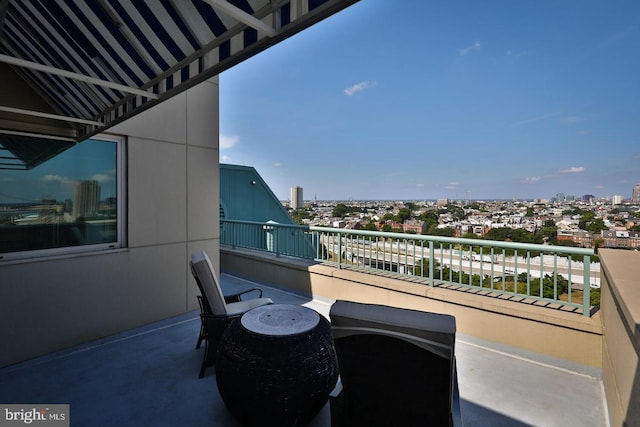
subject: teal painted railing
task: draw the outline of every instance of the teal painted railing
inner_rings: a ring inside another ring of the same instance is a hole
[[[590,316],[591,308],[590,299],[591,285],[596,282],[591,276],[591,257],[595,254],[592,249],[434,236],[379,232],[284,224],[226,220],[221,220],[221,243],[230,246],[268,251],[277,255],[292,256],[332,263],[340,267],[359,268],[365,270],[380,270],[424,282],[430,286],[447,285],[454,287],[482,289],[492,293],[507,295],[540,305],[581,311],[585,316]]]

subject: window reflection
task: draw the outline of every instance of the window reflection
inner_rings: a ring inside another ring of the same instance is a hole
[[[72,146],[42,162],[32,167],[20,169],[0,166],[0,253],[7,253],[79,246],[114,243],[118,241],[118,145],[116,141],[92,139]],[[40,146],[40,153],[50,153],[47,139],[31,139],[29,143],[30,159]],[[0,149],[4,148],[6,154],[5,159],[13,156],[18,158],[10,162],[19,163],[21,151],[7,149],[0,135]]]

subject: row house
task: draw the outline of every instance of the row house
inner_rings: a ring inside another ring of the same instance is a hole
[[[557,241],[571,241],[577,244],[581,247],[591,248],[593,244],[593,237],[592,233],[584,230],[576,229],[559,229],[557,232]]]
[[[609,230],[603,230],[601,234],[604,241],[604,247],[609,248],[633,249],[637,250],[640,246],[640,232],[633,231]]]

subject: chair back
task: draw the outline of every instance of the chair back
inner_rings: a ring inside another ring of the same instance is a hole
[[[454,351],[456,326],[454,316],[409,310],[386,306],[338,301],[331,308],[330,315],[345,403],[345,417],[352,426],[378,425],[383,426],[401,425],[406,426],[417,425],[450,426],[455,373]]]
[[[192,273],[200,289],[205,304],[208,304],[211,314],[223,316],[227,316],[227,310],[223,294],[208,255],[203,250],[192,254],[190,265]]]

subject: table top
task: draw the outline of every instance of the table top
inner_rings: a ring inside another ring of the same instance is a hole
[[[280,336],[293,335],[310,331],[317,326],[320,320],[319,314],[315,311],[309,308],[303,306],[288,304],[272,304],[255,308],[245,313],[240,320],[243,327],[252,332],[263,335],[274,336]]]

